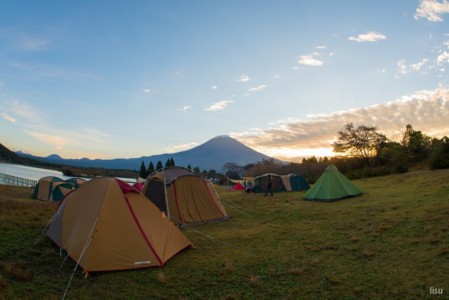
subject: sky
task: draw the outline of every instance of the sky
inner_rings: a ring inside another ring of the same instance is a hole
[[[106,1],[17,0],[0,2],[0,142],[11,150],[46,156],[56,153],[65,158],[130,158],[188,150],[218,135],[228,135],[262,153],[285,160],[298,161],[304,157],[334,155],[331,145],[346,124],[373,126],[392,140],[398,140],[407,124],[431,137],[440,138],[449,134],[449,2],[445,0],[382,0],[374,1],[226,0]]]

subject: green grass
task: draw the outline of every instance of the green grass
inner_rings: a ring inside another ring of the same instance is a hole
[[[221,187],[216,188],[227,211],[233,217],[227,222],[202,225],[182,230],[197,247],[180,252],[162,268],[157,268],[93,274],[86,278],[77,270],[67,295],[68,299],[298,299],[426,299],[449,297],[449,170],[436,171],[422,171],[353,181],[366,192],[361,196],[330,203],[309,202],[302,200],[302,192],[278,193],[273,197],[227,190]],[[61,299],[76,263],[71,260],[64,263],[58,249],[46,238],[36,245],[34,243],[56,208],[55,204],[31,200],[31,189],[0,186],[0,299]],[[444,296],[432,296],[429,292],[430,287],[443,289]]]

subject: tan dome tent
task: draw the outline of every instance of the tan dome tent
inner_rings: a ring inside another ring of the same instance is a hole
[[[88,181],[65,197],[53,217],[52,223],[47,230],[47,236],[52,240],[83,268],[85,273],[92,272],[144,268],[164,265],[170,258],[192,244],[175,225],[162,215],[161,211],[136,190],[127,184],[117,179],[104,177]]]
[[[40,200],[49,201],[53,201],[53,191],[57,185],[59,185],[64,183],[66,182],[62,179],[54,176],[47,176],[39,179],[38,183],[36,185],[33,190],[32,198]]]
[[[272,190],[273,192],[277,192],[286,191],[286,187],[285,186],[282,178],[280,175],[272,173],[266,173],[255,178],[255,191],[258,192],[265,192],[267,188],[269,180],[269,176],[271,175],[272,186]]]
[[[144,185],[142,193],[149,199],[175,223],[185,226],[195,224],[227,220],[228,216],[215,190],[209,181],[187,169],[179,167],[168,167],[155,172],[148,177]]]

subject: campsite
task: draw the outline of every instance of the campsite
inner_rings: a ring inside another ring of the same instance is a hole
[[[66,299],[311,299],[337,299],[421,299],[430,297],[430,291],[443,291],[445,296],[448,292],[447,267],[449,260],[449,169],[430,171],[412,171],[407,173],[359,179],[352,181],[364,191],[362,195],[333,202],[304,201],[304,191],[274,193],[274,197],[265,197],[260,193],[246,193],[240,190],[234,191],[227,186],[215,186],[230,220],[180,228],[194,246],[183,250],[161,267],[91,273],[85,279],[80,268],[73,272],[76,262],[60,255],[59,249],[48,237],[42,237],[42,231],[58,206],[56,202],[32,200],[30,188],[0,185],[0,245],[0,299],[61,299],[72,274],[73,278]]]

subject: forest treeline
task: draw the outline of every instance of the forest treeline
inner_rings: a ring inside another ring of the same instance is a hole
[[[303,159],[301,163],[282,164],[273,159],[263,160],[253,164],[241,166],[231,163],[225,164],[226,174],[229,178],[254,177],[266,173],[274,173],[282,175],[294,173],[303,175],[312,184],[323,172],[326,167],[330,164],[334,165],[350,179],[354,179],[366,177],[381,176],[396,173],[403,173],[408,172],[410,168],[419,166],[430,170],[449,168],[449,139],[446,135],[442,139],[433,138],[418,130],[413,129],[412,125],[407,125],[399,141],[394,141],[387,138],[385,134],[381,133],[376,126],[369,126],[361,125],[357,127],[351,122],[344,126],[343,130],[339,131],[337,141],[332,144],[333,150],[337,155],[332,157],[311,157]]]
[[[338,134],[338,139],[331,145],[336,156],[330,157],[311,157],[303,159],[300,163],[293,163],[286,164],[274,159],[262,159],[261,161],[243,166],[233,162],[226,163],[221,171],[213,170],[201,170],[198,166],[192,169],[190,165],[185,167],[200,175],[211,179],[220,184],[226,183],[230,179],[242,179],[246,177],[255,177],[267,173],[275,173],[281,175],[294,173],[302,175],[311,183],[315,182],[321,175],[327,166],[331,164],[335,166],[350,179],[355,179],[365,177],[381,176],[396,173],[408,172],[410,168],[418,166],[428,169],[438,169],[449,168],[449,138],[445,136],[440,139],[432,138],[421,131],[413,129],[412,125],[407,125],[399,141],[390,140],[374,126],[361,125],[356,128],[353,123],[347,123]],[[155,167],[151,161],[147,169],[143,161],[140,170],[140,177],[145,177],[164,166],[160,160]],[[175,166],[174,159],[168,159],[164,167]]]
[[[253,177],[267,173],[274,173],[282,175],[294,173],[302,175],[311,183],[315,182],[321,175],[326,167],[330,164],[334,165],[344,174],[351,179],[386,175],[396,173],[404,173],[417,166],[430,170],[449,168],[449,139],[446,135],[442,139],[433,138],[422,132],[414,129],[411,125],[407,125],[399,140],[394,141],[389,139],[375,126],[369,126],[361,125],[356,127],[353,123],[348,123],[339,131],[337,140],[331,145],[336,156],[330,157],[314,157],[305,158],[299,163],[293,163],[286,164],[274,159],[263,159],[258,162],[242,166],[232,162],[226,163],[221,170],[201,170],[199,166],[183,166],[202,176],[212,179],[216,182],[222,184],[227,182],[229,178],[234,179],[241,179],[247,177]],[[50,164],[20,157],[16,154],[0,144],[0,160],[32,166],[52,168],[61,170],[66,176],[113,176],[134,178],[138,176],[144,178],[156,170],[176,165],[173,158],[167,159],[164,165],[160,160],[155,165],[151,161],[146,168],[145,162],[141,162],[140,171],[124,170],[110,170],[99,168],[85,168]]]

